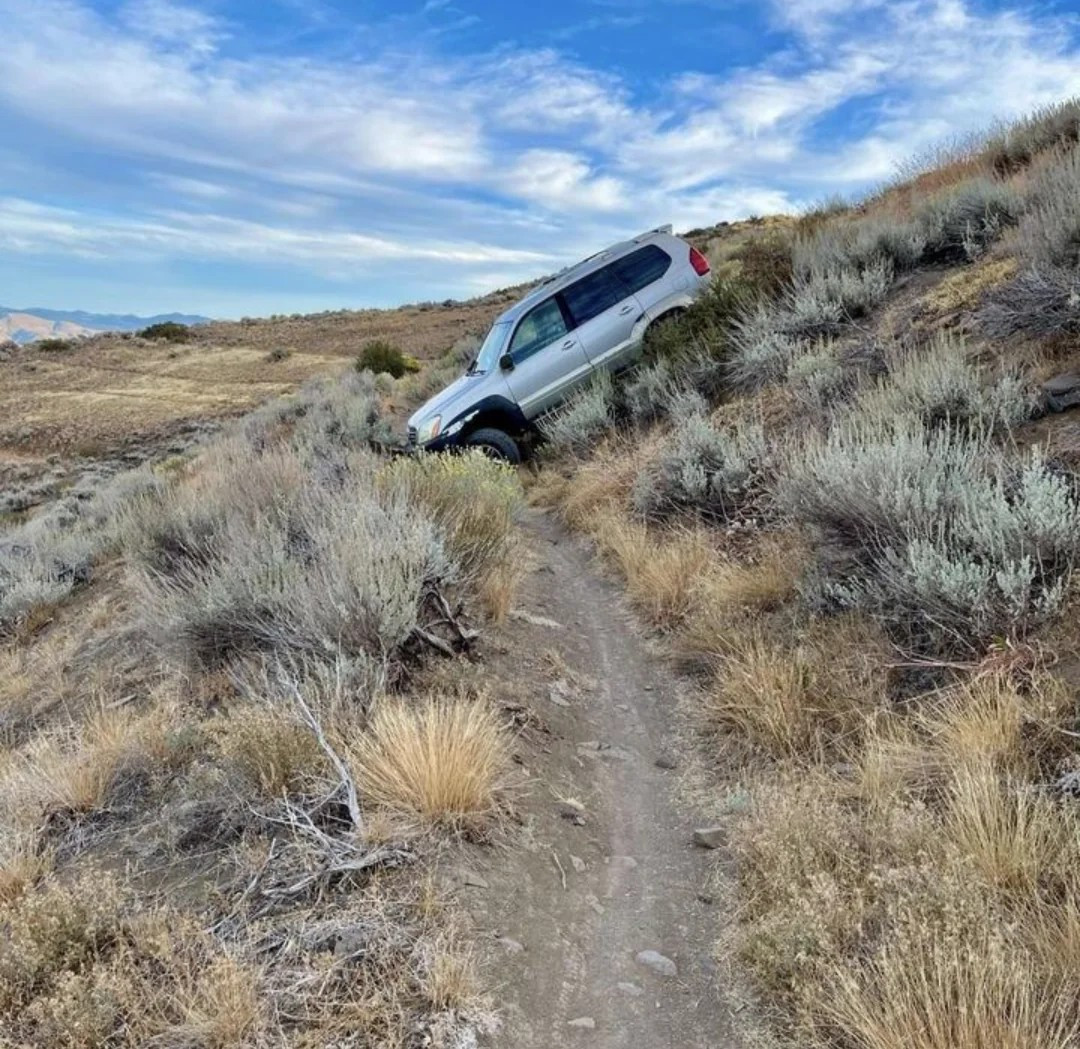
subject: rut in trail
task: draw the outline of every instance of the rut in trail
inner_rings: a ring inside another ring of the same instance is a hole
[[[678,772],[661,766],[684,763],[673,735],[677,681],[646,645],[623,606],[619,588],[598,575],[590,549],[547,515],[531,511],[526,523],[539,564],[527,580],[503,651],[492,658],[491,671],[501,683],[500,695],[539,712],[551,733],[521,748],[529,785],[522,798],[526,846],[485,863],[479,884],[461,890],[480,930],[492,934],[493,972],[505,1025],[489,1044],[506,1049],[541,1049],[578,1044],[611,1049],[717,1049],[736,1046],[712,954],[725,902],[714,897],[708,874],[715,856],[691,844],[696,818],[673,797]],[[569,670],[570,687],[552,686],[551,649]],[[652,957],[653,967],[637,959],[640,952],[654,952],[668,962]],[[582,804],[581,816],[561,799],[574,799]]]

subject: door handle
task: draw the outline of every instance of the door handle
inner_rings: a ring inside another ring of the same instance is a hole
[[[622,307],[619,311],[619,315],[624,315],[628,314],[636,308],[634,303],[628,303]]]
[[[561,349],[565,351],[574,348],[576,344],[576,339],[568,339],[562,344]]]

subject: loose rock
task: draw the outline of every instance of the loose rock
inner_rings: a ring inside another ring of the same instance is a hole
[[[638,963],[650,969],[659,975],[665,977],[673,977],[677,975],[677,966],[671,959],[652,949],[639,952],[635,958]]]
[[[728,838],[727,831],[724,826],[717,825],[709,827],[696,829],[693,833],[693,843],[702,848],[713,850],[726,847]]]
[[[568,1021],[567,1026],[582,1029],[595,1029],[596,1024],[594,1018],[588,1016],[584,1016]]]

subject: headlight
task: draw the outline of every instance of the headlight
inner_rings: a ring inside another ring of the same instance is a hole
[[[439,434],[441,426],[441,416],[437,415],[423,422],[418,429],[417,439],[419,444],[425,444],[435,439]]]

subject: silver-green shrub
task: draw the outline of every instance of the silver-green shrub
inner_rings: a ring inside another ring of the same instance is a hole
[[[902,350],[893,363],[891,373],[859,398],[855,411],[880,419],[913,416],[931,425],[967,426],[988,429],[1010,429],[1030,419],[1039,403],[1035,387],[1016,371],[990,369],[973,362],[963,338],[949,333],[936,335],[924,348]]]
[[[808,342],[839,333],[850,322],[865,315],[885,297],[892,282],[892,265],[884,259],[878,259],[861,268],[850,266],[827,266],[811,269],[796,279],[785,295],[775,302],[761,303],[737,320],[730,335],[730,354],[727,365],[729,380],[739,388],[754,389],[782,379],[793,359],[800,354]]]
[[[948,653],[976,647],[996,636],[1022,636],[1032,625],[1059,610],[1080,549],[1080,505],[1076,478],[1056,472],[1037,450],[1021,463],[1006,461],[984,433],[932,426],[915,416],[854,420],[790,454],[776,489],[777,504],[789,515],[814,529],[833,555],[820,570],[819,591],[848,604],[858,604],[882,617],[905,642],[923,650]]]
[[[126,505],[150,491],[157,491],[163,484],[148,468],[140,468],[116,474],[87,498],[67,498],[57,502],[26,521],[0,534],[0,635],[39,607],[59,602],[91,577],[94,560],[118,542],[120,518]]]
[[[717,428],[702,411],[690,411],[679,418],[659,459],[643,468],[636,479],[632,496],[635,509],[645,516],[660,518],[681,512],[692,512],[708,518],[729,519],[756,506],[763,496],[769,460],[767,444],[760,424],[751,424],[736,428]]]
[[[557,454],[567,452],[581,452],[591,444],[613,423],[613,388],[610,376],[605,370],[596,375],[590,384],[577,392],[562,406],[541,420],[539,428],[551,452]]]
[[[1015,278],[993,291],[979,314],[980,323],[987,332],[996,337],[1006,337],[1019,333],[1042,336],[1080,332],[1080,146],[1074,146],[1041,172],[1034,182],[1031,193],[1033,203],[1018,225],[1017,240],[1022,268]]]

